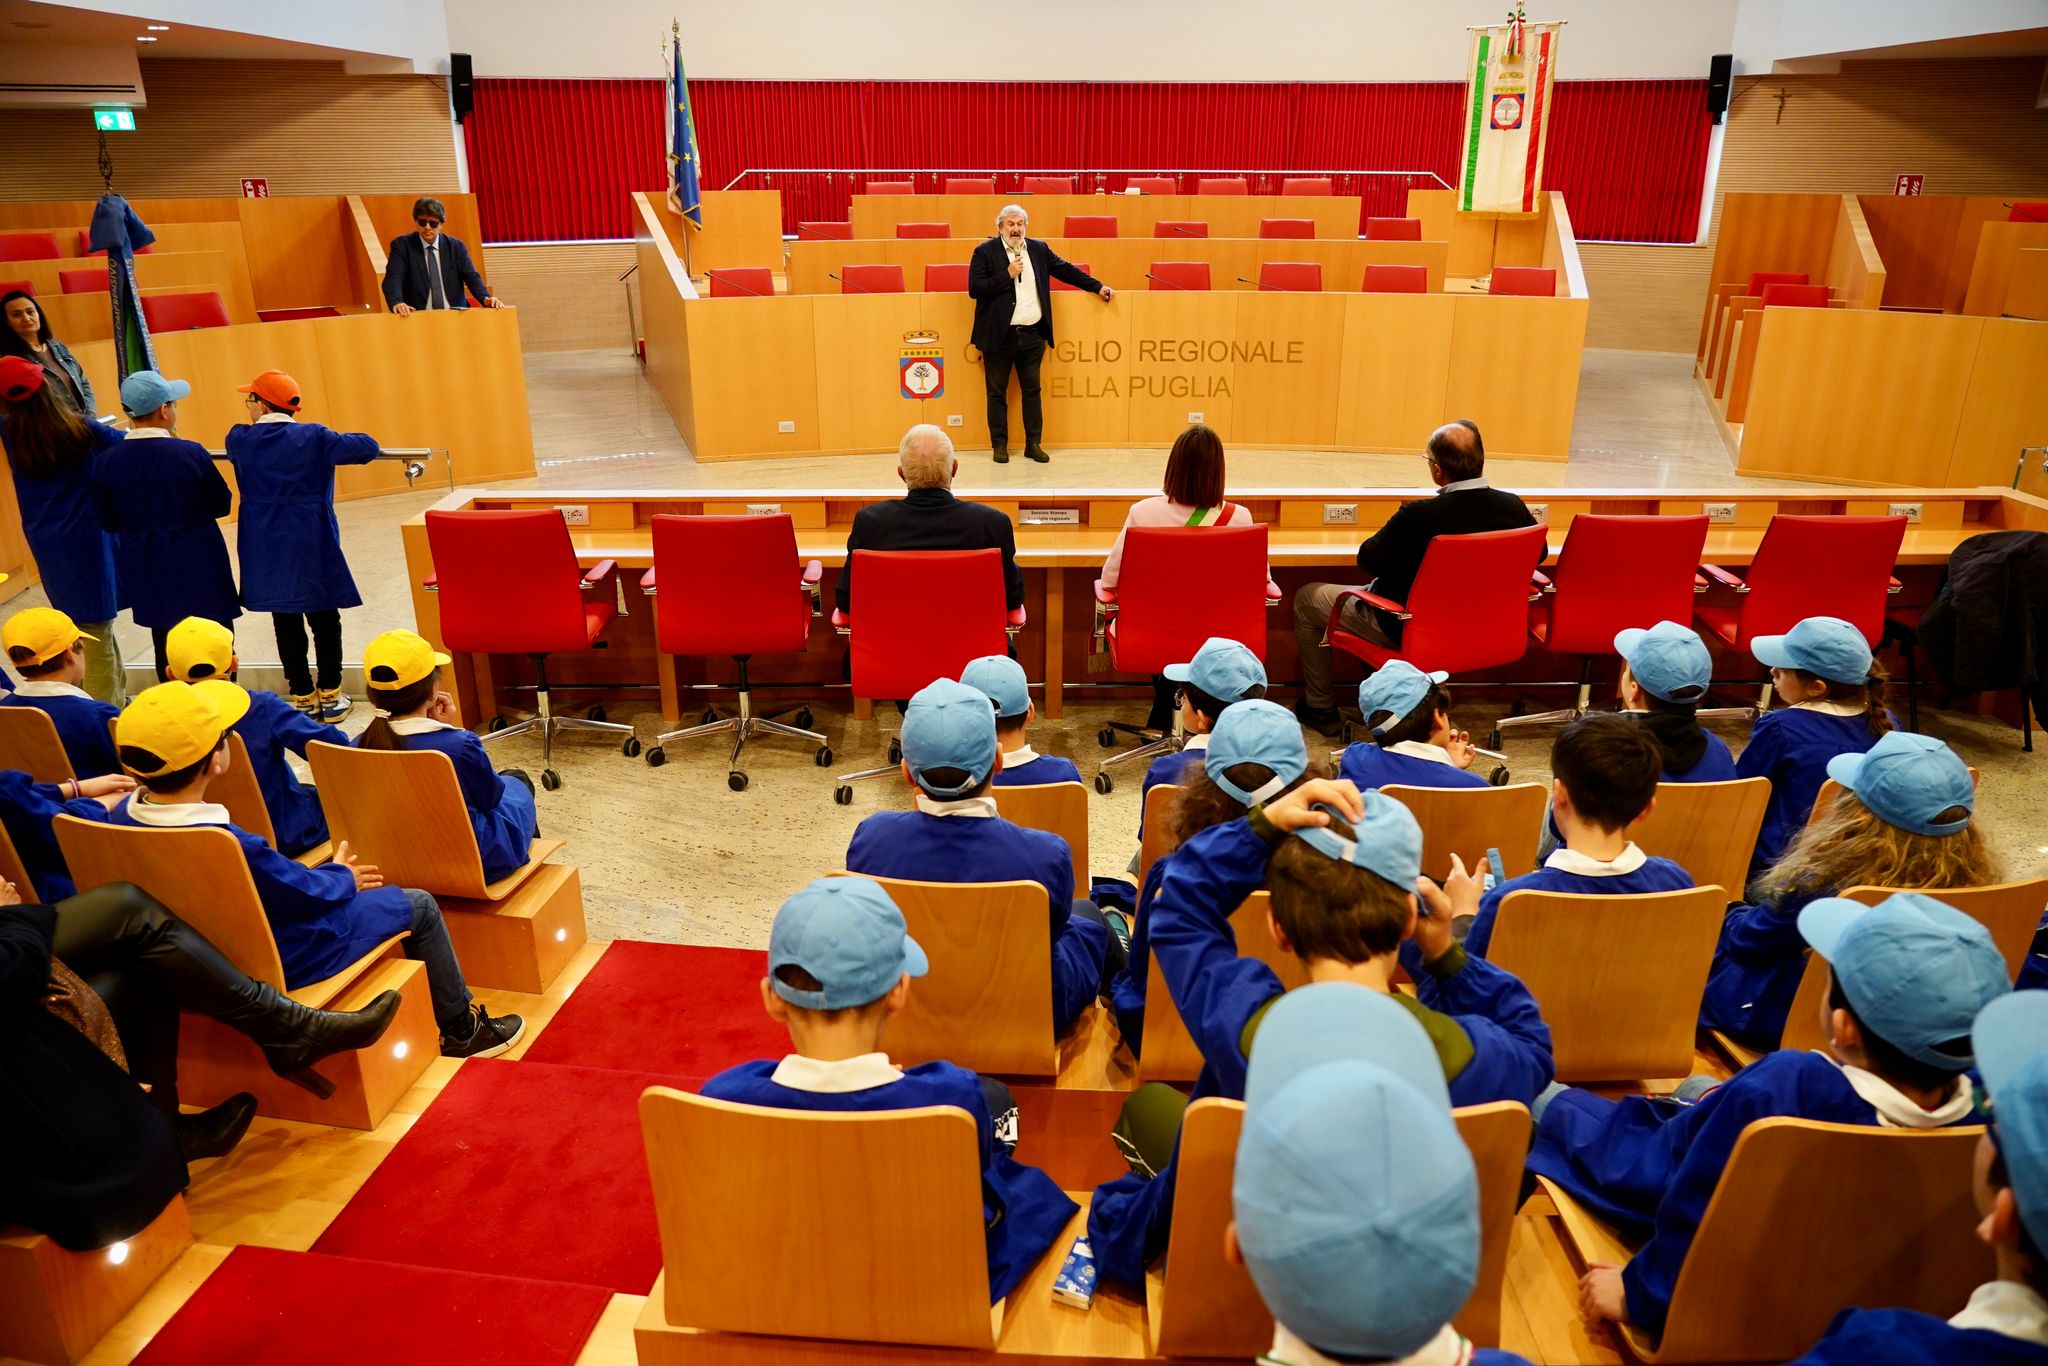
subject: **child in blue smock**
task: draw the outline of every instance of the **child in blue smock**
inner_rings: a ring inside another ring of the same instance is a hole
[[[707,1098],[762,1107],[836,1113],[865,1113],[942,1106],[963,1110],[975,1123],[982,1173],[990,1303],[1010,1294],[1058,1238],[1078,1208],[1043,1171],[1017,1162],[998,1130],[999,1111],[1011,1110],[1006,1088],[950,1063],[936,1060],[905,1069],[892,1064],[881,1047],[888,1018],[905,1007],[913,978],[925,975],[929,963],[921,947],[908,936],[902,914],[880,886],[859,877],[814,880],[782,904],[773,923],[762,997],[769,1016],[789,1028],[793,1051],[781,1060],[743,1063],[707,1080],[700,1093]],[[702,1176],[717,1181],[715,1165]]]
[[[1979,1015],[1973,1029],[1974,1052],[1992,1108],[1973,1173],[1978,1236],[1992,1246],[1997,1278],[1979,1286],[1959,1312],[1946,1320],[1917,1311],[1876,1307],[1844,1309],[1821,1340],[1793,1366],[2048,1366],[2048,1234],[2048,995],[2019,991],[1992,1001]]]
[[[344,840],[329,863],[309,868],[273,849],[261,837],[233,826],[225,807],[204,801],[208,786],[230,763],[226,732],[250,710],[250,694],[225,679],[197,683],[167,682],[144,691],[121,714],[115,733],[122,764],[142,787],[111,811],[111,824],[145,828],[222,827],[238,841],[274,938],[288,989],[331,977],[389,938],[402,935],[405,954],[424,964],[444,1057],[493,1057],[510,1047],[524,1030],[519,1016],[492,1017],[469,993],[436,901],[425,891],[387,887],[375,867],[357,862]]]
[[[305,759],[310,743],[318,741],[345,747],[351,743],[345,732],[310,718],[274,692],[251,690],[249,710],[232,728],[242,739],[272,823],[278,851],[293,857],[315,848],[329,838],[327,823],[315,788],[301,781],[286,758],[287,751]],[[193,683],[212,678],[231,678],[238,668],[233,634],[217,622],[193,616],[178,623],[167,636],[167,663],[173,679]]]
[[[1766,776],[1773,789],[1750,866],[1753,877],[1778,862],[1810,815],[1830,759],[1839,754],[1864,752],[1897,724],[1884,705],[1885,675],[1860,631],[1840,618],[1815,617],[1802,620],[1784,635],[1757,637],[1751,647],[1755,659],[1770,668],[1774,689],[1785,706],[1760,716],[1736,765],[1738,777]]]
[[[1737,905],[1727,912],[1704,995],[1699,1022],[1762,1052],[1776,1049],[1805,967],[1805,945],[1798,931],[1798,914],[1807,903],[1856,885],[1927,890],[1992,885],[2003,881],[2002,868],[1973,820],[1975,787],[1967,766],[1938,739],[1892,730],[1865,753],[1836,755],[1826,772],[1845,789],[1828,812],[1805,826],[1779,863],[1752,884],[1753,904]]]
[[[166,641],[170,628],[188,616],[202,616],[229,625],[240,615],[241,607],[220,523],[232,510],[232,492],[203,445],[176,436],[178,402],[192,392],[189,384],[146,370],[131,373],[121,384],[121,402],[132,423],[124,441],[107,452],[95,472],[108,528],[116,532],[120,578],[136,623],[151,629],[157,678],[167,678]]]
[[[1037,881],[1046,890],[1050,915],[1054,1028],[1062,1034],[1103,991],[1124,960],[1124,950],[1099,909],[1076,895],[1071,854],[1066,841],[1055,834],[1018,826],[1002,818],[988,792],[1001,761],[996,739],[994,710],[984,692],[944,678],[922,689],[906,706],[901,733],[904,778],[916,791],[916,811],[879,812],[862,820],[845,853],[847,870],[878,877],[939,882]]]
[[[1221,637],[1209,637],[1188,663],[1168,665],[1162,676],[1179,686],[1179,725],[1184,738],[1183,749],[1152,760],[1143,779],[1139,805],[1141,828],[1146,795],[1156,786],[1181,784],[1185,775],[1200,767],[1210,733],[1225,708],[1239,701],[1264,698],[1268,684],[1263,664],[1253,651],[1241,643]]]
[[[1552,749],[1552,817],[1564,840],[1536,870],[1497,883],[1481,900],[1464,945],[1466,952],[1485,957],[1503,898],[1518,890],[1590,895],[1621,895],[1681,890],[1695,886],[1690,875],[1674,861],[1644,854],[1627,836],[1627,827],[1652,808],[1664,756],[1651,732],[1622,716],[1597,712],[1567,724],[1559,734]]]
[[[1973,1064],[1970,1028],[1983,1006],[2012,990],[2003,958],[1981,923],[1920,893],[1903,892],[1873,907],[1835,897],[1813,901],[1798,914],[1799,932],[1832,970],[1822,1021],[1833,1053],[1784,1051],[1768,1055],[1691,1104],[1640,1095],[1613,1101],[1579,1089],[1561,1089],[1540,1110],[1529,1170],[1556,1182],[1598,1216],[1647,1241],[1625,1267],[1595,1264],[1582,1277],[1581,1300],[1592,1316],[1631,1322],[1652,1335],[1659,1334],[1687,1253],[1741,1133],[1754,1121],[1776,1117],[1925,1130],[1979,1121],[1967,1072]],[[1888,1192],[1879,1187],[1869,1192],[1872,1210],[1882,1211]]]
[[[1445,788],[1488,786],[1486,779],[1469,771],[1477,755],[1467,733],[1453,729],[1449,719],[1450,696],[1443,686],[1449,675],[1444,672],[1425,672],[1398,658],[1382,665],[1359,684],[1359,709],[1372,737],[1349,745],[1342,753],[1338,775],[1367,790],[1393,785]]]
[[[530,779],[520,770],[495,771],[478,736],[454,724],[454,700],[439,688],[439,669],[451,660],[414,632],[399,630],[378,635],[365,649],[363,663],[367,693],[378,714],[355,741],[359,748],[381,750],[435,750],[451,760],[475,833],[486,882],[506,877],[527,863],[537,831],[536,798]]]
[[[989,655],[968,662],[959,681],[986,694],[995,708],[998,745],[1002,752],[1002,762],[996,777],[996,786],[1022,786],[1081,781],[1076,764],[1063,757],[1038,754],[1030,744],[1028,730],[1035,717],[1035,707],[1029,698],[1027,678],[1020,664],[1006,655]]]
[[[1404,968],[1415,984],[1416,997],[1392,996],[1429,1034],[1454,1103],[1532,1102],[1554,1075],[1550,1033],[1527,989],[1510,973],[1466,954],[1450,935],[1456,903],[1476,901],[1476,889],[1460,865],[1442,889],[1420,877],[1421,831],[1411,812],[1396,801],[1341,780],[1318,779],[1281,794],[1242,792],[1250,814],[1199,833],[1175,852],[1149,913],[1151,952],[1205,1063],[1189,1098],[1159,1083],[1139,1087],[1125,1104],[1115,1133],[1133,1171],[1096,1189],[1089,1214],[1089,1237],[1102,1277],[1140,1285],[1146,1265],[1164,1251],[1170,1226],[1180,1116],[1190,1098],[1245,1096],[1246,1061],[1267,1008],[1283,995],[1280,980],[1262,960],[1239,956],[1229,917],[1254,889],[1269,890],[1275,940],[1301,959],[1311,981],[1344,980],[1391,994],[1395,968]],[[1241,761],[1278,770],[1289,747],[1301,745],[1300,723],[1291,710],[1254,700],[1226,710],[1210,753],[1227,744],[1228,765],[1209,764],[1212,777]]]
[[[1735,761],[1726,743],[1699,724],[1696,710],[1711,685],[1711,656],[1697,632],[1677,623],[1662,620],[1651,628],[1622,630],[1615,638],[1615,649],[1624,661],[1619,690],[1622,713],[1654,734],[1665,757],[1660,781],[1695,783],[1730,781],[1737,777]]]
[[[33,886],[20,889],[25,903],[53,905],[75,894],[76,887],[54,833],[53,820],[59,813],[99,822],[107,821],[109,808],[136,785],[133,779],[121,774],[73,780],[60,784],[37,783],[30,775],[14,770],[0,770],[0,820]]]
[[[11,616],[0,630],[0,642],[22,683],[0,699],[0,705],[39,709],[49,716],[77,777],[97,777],[121,770],[108,727],[120,710],[87,694],[81,685],[86,672],[86,650],[90,640],[66,614],[53,608],[28,608]]]
[[[354,703],[340,691],[343,664],[340,610],[361,605],[361,597],[342,551],[334,504],[336,467],[369,463],[379,454],[379,440],[365,433],[342,433],[298,418],[303,398],[297,380],[281,370],[267,370],[243,387],[252,422],[229,428],[224,445],[237,476],[240,499],[239,548],[242,602],[250,611],[272,613],[274,632],[294,706],[319,720],[334,724],[349,714]],[[318,666],[317,679],[307,660],[309,629]]]
[[[1471,1345],[1449,1324],[1476,1288],[1481,1252],[1478,1182],[1473,1160],[1456,1126],[1437,1048],[1413,1015],[1387,994],[1350,982],[1307,984],[1275,1002],[1261,1021],[1247,1069],[1244,1119],[1232,1184],[1232,1226],[1225,1256],[1245,1266],[1276,1322],[1273,1348],[1259,1360],[1272,1366],[1325,1366],[1334,1360],[1480,1366],[1527,1366],[1524,1357]]]

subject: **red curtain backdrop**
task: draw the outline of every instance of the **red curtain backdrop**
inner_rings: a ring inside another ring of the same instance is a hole
[[[1454,185],[1463,89],[1455,83],[1295,84],[800,82],[707,80],[691,83],[706,189],[719,189],[747,168],[1112,169],[1432,172]],[[486,240],[500,242],[631,237],[630,191],[664,189],[662,82],[480,79],[464,135]],[[1580,239],[1690,243],[1697,228],[1711,130],[1704,80],[1559,82],[1546,185],[1565,194]],[[813,174],[744,182],[783,191],[786,232],[799,221],[844,219],[858,176]],[[1401,214],[1407,184],[1385,178],[1337,187],[1365,197],[1364,214]]]

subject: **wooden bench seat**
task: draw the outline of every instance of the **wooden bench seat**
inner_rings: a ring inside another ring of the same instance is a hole
[[[178,1196],[144,1229],[107,1249],[78,1253],[61,1248],[52,1238],[17,1227],[0,1226],[0,1356],[56,1366],[68,1366],[81,1360],[194,1241],[184,1196]]]

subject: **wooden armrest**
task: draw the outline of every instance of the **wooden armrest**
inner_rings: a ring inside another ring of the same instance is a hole
[[[1738,592],[1748,592],[1745,582],[1737,576],[1718,566],[1710,564],[1702,564],[1699,569],[1711,582]]]

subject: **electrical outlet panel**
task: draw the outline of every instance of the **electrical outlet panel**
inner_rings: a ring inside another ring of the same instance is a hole
[[[1188,413],[1188,421],[1192,424],[1201,423],[1205,421],[1205,414],[1199,411],[1192,411]]]
[[[796,423],[792,420],[780,420],[777,425],[777,432],[783,434],[793,434],[796,430]]]
[[[782,511],[780,503],[748,503],[745,508],[748,516],[768,516],[779,515]]]
[[[590,521],[590,511],[588,505],[557,505],[564,517],[565,523],[569,526],[588,526]]]
[[[1918,524],[1922,519],[1924,505],[1919,502],[1894,502],[1888,504],[1888,515],[1905,517],[1909,523]]]
[[[1532,516],[1537,523],[1547,523],[1548,506],[1543,503],[1528,503],[1527,506]]]
[[[1358,504],[1339,504],[1325,503],[1323,520],[1325,524],[1356,524],[1358,520]]]
[[[962,414],[954,413],[946,416],[946,426],[952,428],[958,428],[963,426],[964,422],[964,418]]]
[[[1703,509],[1711,523],[1732,523],[1736,521],[1737,513],[1737,505],[1733,503],[1716,503],[1710,502],[1703,504]]]

